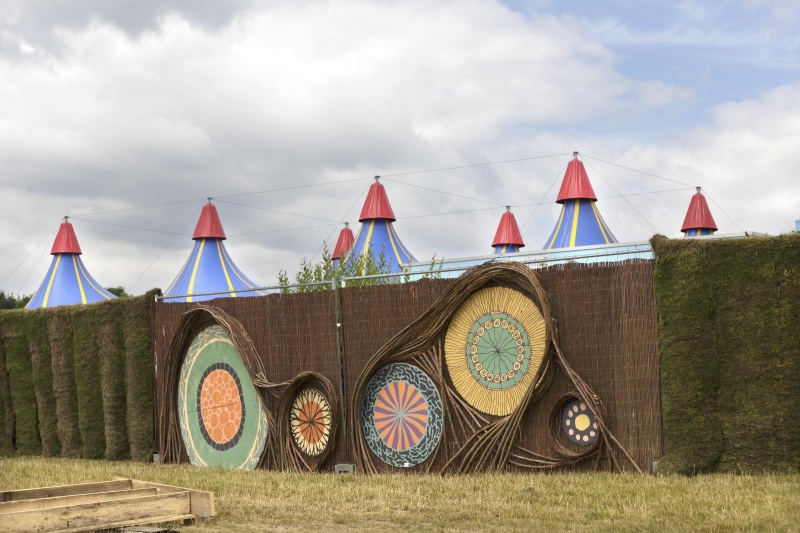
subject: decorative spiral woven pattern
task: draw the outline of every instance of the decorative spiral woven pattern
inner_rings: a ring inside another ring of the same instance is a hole
[[[466,401],[481,412],[497,416],[507,416],[519,405],[528,389],[532,384],[545,353],[546,327],[542,313],[532,300],[520,292],[506,287],[490,287],[478,291],[468,298],[456,312],[448,327],[445,342],[446,365],[455,388]]]

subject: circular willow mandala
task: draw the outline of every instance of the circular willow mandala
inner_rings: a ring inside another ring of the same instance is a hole
[[[587,404],[577,399],[571,401],[563,408],[562,419],[562,429],[569,440],[581,446],[588,446],[597,440],[599,433],[598,423],[593,413],[588,408]]]
[[[492,287],[479,290],[467,299],[457,311],[448,327],[445,343],[446,364],[455,388],[468,403],[482,412],[498,416],[508,415],[518,406],[534,378],[544,356],[546,327],[541,311],[531,299],[518,291],[504,287]]]
[[[404,363],[393,363],[382,368],[374,374],[368,383],[363,397],[361,418],[364,435],[370,449],[380,459],[390,465],[398,467],[411,467],[423,462],[432,454],[439,442],[442,433],[443,415],[441,398],[432,380],[417,367]]]
[[[222,327],[218,325],[213,325],[200,332],[192,341],[187,351],[181,370],[178,391],[178,414],[181,433],[190,461],[197,466],[221,466],[231,468],[254,469],[265,447],[267,432],[267,424],[260,398],[236,349]]]
[[[327,447],[329,440],[332,421],[330,405],[322,392],[311,386],[300,390],[293,400],[290,413],[290,421],[292,437],[299,450],[306,455],[314,457],[319,456]]]

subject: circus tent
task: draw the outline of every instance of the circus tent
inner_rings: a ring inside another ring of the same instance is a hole
[[[693,195],[682,226],[681,231],[688,237],[711,235],[718,229],[716,225],[705,198],[701,191],[701,187],[696,187],[697,192]]]
[[[614,243],[618,242],[604,221],[596,205],[597,199],[590,182],[583,163],[578,158],[578,152],[574,152],[574,158],[568,164],[556,202],[562,204],[562,210],[555,227],[550,236],[545,243],[543,249],[549,249]]]
[[[89,274],[80,256],[82,252],[72,225],[66,217],[60,226],[51,250],[53,257],[50,267],[42,283],[26,306],[27,309],[52,307],[64,305],[92,303],[117,298],[105,289]]]
[[[508,205],[502,216],[495,235],[492,245],[494,248],[494,255],[518,252],[525,245],[520,232],[516,219]]]
[[[209,201],[203,208],[192,238],[195,240],[194,248],[180,272],[164,294],[166,302],[198,302],[220,297],[255,296],[263,293],[254,290],[247,291],[259,287],[245,275],[232,260],[223,242],[226,238],[215,206]]]
[[[355,239],[352,231],[349,226],[349,223],[345,222],[345,227],[341,230],[333,252],[331,256],[332,267],[336,270],[339,266],[341,258],[345,257],[353,245]]]
[[[370,188],[359,218],[361,226],[352,248],[345,258],[345,264],[358,261],[371,252],[376,262],[380,262],[382,253],[386,263],[385,270],[389,272],[400,272],[409,263],[417,261],[403,244],[393,227],[393,223],[396,219],[390,204],[384,187],[376,176],[375,181]]]

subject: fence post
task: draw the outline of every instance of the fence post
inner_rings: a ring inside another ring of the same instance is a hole
[[[332,277],[331,282],[332,290],[334,291],[335,321],[337,348],[337,352],[339,361],[340,379],[340,384],[339,388],[342,431],[344,438],[344,443],[339,443],[344,445],[345,454],[348,454],[349,441],[347,429],[348,429],[346,410],[347,402],[345,396],[345,364],[343,348],[343,338],[341,306],[337,277]]]

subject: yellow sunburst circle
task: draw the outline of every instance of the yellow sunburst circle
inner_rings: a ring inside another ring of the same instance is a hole
[[[519,405],[526,392],[532,385],[545,353],[546,325],[542,314],[534,301],[519,291],[504,287],[491,287],[477,291],[466,300],[456,312],[448,327],[445,340],[445,356],[447,369],[457,392],[473,407],[484,413],[497,416],[507,416]]]

